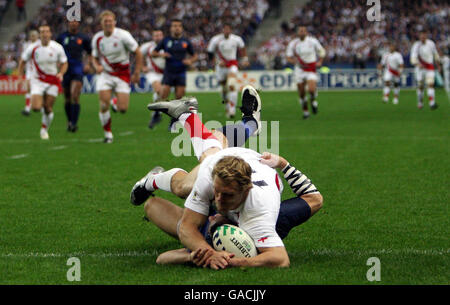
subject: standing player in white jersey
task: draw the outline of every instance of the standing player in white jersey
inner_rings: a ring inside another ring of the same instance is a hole
[[[55,41],[51,40],[52,34],[50,27],[47,24],[39,27],[40,40],[29,46],[22,54],[19,66],[19,77],[23,76],[25,64],[30,61],[33,63],[34,68],[30,78],[31,96],[31,104],[33,111],[42,111],[42,123],[40,133],[41,139],[45,140],[49,140],[48,130],[54,118],[53,106],[60,89],[62,79],[68,68],[67,58],[63,47]]]
[[[29,116],[31,111],[31,102],[30,85],[30,81],[33,69],[33,65],[32,61],[28,61],[26,64],[25,69],[25,76],[26,82],[27,92],[25,95],[25,106],[21,113],[25,116]],[[29,33],[29,41],[25,42],[23,45],[22,52],[24,52],[28,47],[29,46],[35,43],[39,40],[39,35],[38,31],[32,29]]]
[[[394,87],[394,95],[393,104],[398,104],[399,100],[398,100],[400,89],[400,78],[404,67],[404,63],[402,55],[398,52],[395,45],[392,41],[389,45],[389,52],[385,53],[382,58],[378,68],[380,72],[384,67],[383,79],[384,83],[383,94],[383,102],[388,104],[390,93],[392,83]]]
[[[164,38],[163,32],[159,29],[155,29],[152,33],[152,41],[143,44],[140,48],[143,55],[145,59],[145,64],[143,68],[143,73],[144,71],[146,77],[147,83],[151,84],[153,93],[153,102],[159,101],[160,97],[161,83],[163,76],[165,65],[165,57],[156,57],[152,56],[152,52],[156,47]],[[151,119],[149,125],[150,130],[161,121],[161,117],[158,112],[154,112]],[[165,53],[162,49],[159,53]]]
[[[236,108],[238,97],[238,84],[236,79],[238,71],[238,51],[242,61],[242,67],[248,67],[249,63],[244,41],[241,37],[232,33],[232,28],[230,24],[225,24],[223,27],[223,33],[214,36],[210,41],[208,45],[207,50],[210,60],[215,59],[215,70],[217,79],[222,88],[222,98],[224,103],[226,103],[226,113],[227,117],[234,117],[236,112]]]
[[[427,93],[430,109],[434,110],[439,106],[435,101],[435,91],[434,87],[435,79],[435,65],[439,67],[439,55],[434,42],[427,38],[427,31],[421,31],[419,35],[419,40],[414,43],[411,50],[410,59],[411,64],[415,66],[415,73],[417,84],[417,105],[419,109],[423,109],[423,100],[425,83],[427,86]]]
[[[291,64],[295,65],[294,71],[294,75],[298,90],[300,99],[299,100],[300,104],[303,108],[303,118],[306,119],[310,116],[306,99],[306,85],[310,96],[310,101],[313,113],[316,114],[318,111],[318,103],[316,99],[317,95],[317,86],[318,76],[316,69],[322,65],[326,52],[323,47],[317,39],[309,35],[306,26],[298,26],[297,33],[298,37],[291,41],[288,45],[286,53],[287,59]]]
[[[129,32],[116,27],[116,18],[114,13],[110,11],[105,11],[100,14],[100,19],[102,30],[94,35],[92,42],[92,48],[93,64],[98,75],[96,86],[96,90],[99,94],[100,104],[100,111],[99,116],[104,132],[104,143],[112,143],[113,137],[111,128],[110,101],[114,90],[117,97],[117,107],[119,112],[124,113],[128,110],[130,94],[131,90],[130,85],[130,80],[134,83],[139,83],[140,77],[140,72],[142,67],[143,57],[138,44]],[[135,71],[130,79],[130,52],[135,53],[136,57]]]

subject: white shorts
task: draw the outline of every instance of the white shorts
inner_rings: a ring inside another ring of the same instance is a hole
[[[163,78],[163,74],[161,73],[155,72],[154,71],[147,73],[145,76],[148,83],[149,84],[151,85],[155,82],[161,82]]]
[[[415,70],[416,81],[421,84],[424,80],[427,85],[434,85],[435,79],[435,71],[433,70],[421,69],[423,68],[416,67]]]
[[[25,74],[25,79],[27,80],[31,80],[32,76],[32,71],[30,69],[26,69]]]
[[[296,83],[302,83],[306,81],[312,80],[317,82],[318,80],[318,76],[316,72],[309,72],[305,71],[298,67],[295,67],[294,70],[294,78]]]
[[[219,83],[220,82],[225,81],[227,78],[229,73],[232,73],[237,74],[239,71],[238,67],[234,65],[227,68],[228,67],[222,67],[218,65],[216,65],[215,69],[216,77]]]
[[[31,95],[38,95],[42,96],[45,94],[50,95],[56,97],[58,96],[59,90],[58,86],[47,83],[35,78],[31,78],[30,83],[31,90],[30,91]]]
[[[383,81],[386,82],[391,82],[391,81],[395,83],[399,83],[400,81],[400,76],[397,76],[393,74],[393,73],[386,69],[383,75]]]
[[[113,90],[117,93],[128,93],[128,95],[131,91],[131,88],[129,84],[120,78],[109,74],[104,72],[103,72],[97,77],[96,84],[96,91],[98,92],[108,90]]]

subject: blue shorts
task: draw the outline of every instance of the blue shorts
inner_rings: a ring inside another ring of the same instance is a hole
[[[164,72],[162,83],[163,85],[167,85],[173,87],[181,86],[185,87],[186,85],[186,72],[178,73],[172,73]]]
[[[64,88],[70,88],[72,80],[73,81],[78,81],[82,82],[83,80],[83,74],[75,74],[68,71],[64,76],[62,84]]]
[[[303,223],[309,219],[311,215],[311,210],[310,206],[306,202],[306,201],[299,197],[293,197],[295,198],[288,199],[281,202],[279,213],[276,225],[276,231],[280,238],[283,239],[289,234],[290,230],[299,225]]]

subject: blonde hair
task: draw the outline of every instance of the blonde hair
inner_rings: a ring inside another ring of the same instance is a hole
[[[109,10],[106,10],[102,12],[99,17],[101,22],[105,16],[112,16],[115,21],[116,19],[116,15],[114,14],[115,13]]]
[[[241,191],[246,191],[252,188],[252,183],[251,178],[252,170],[249,164],[242,159],[238,157],[232,156],[225,156],[217,162],[213,169],[212,174],[213,179],[216,177],[220,178],[225,184],[230,185],[234,181],[237,183]]]

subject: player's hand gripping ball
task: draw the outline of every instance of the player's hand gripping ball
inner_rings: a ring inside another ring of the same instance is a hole
[[[216,251],[226,251],[235,254],[235,257],[253,257],[257,255],[257,250],[255,244],[253,240],[245,231],[238,227],[230,224],[218,226],[213,235],[213,245]]]

